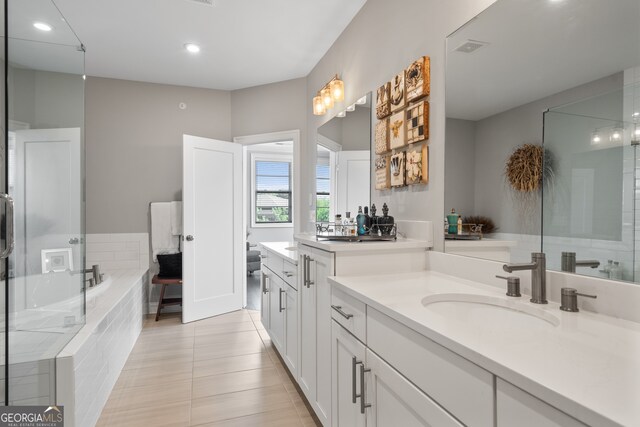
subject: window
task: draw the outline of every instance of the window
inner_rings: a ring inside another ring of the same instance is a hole
[[[316,167],[316,221],[330,221],[330,165],[318,164]]]
[[[292,219],[291,158],[277,156],[269,157],[253,157],[253,169],[254,173],[253,188],[253,225],[292,225]]]

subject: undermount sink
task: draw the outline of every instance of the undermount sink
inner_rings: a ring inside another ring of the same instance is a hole
[[[561,320],[553,314],[534,306],[525,299],[509,299],[495,296],[460,293],[448,293],[428,296],[422,299],[422,303],[425,308],[443,316],[449,316],[454,319],[474,324],[492,325],[509,329],[526,327],[539,328],[551,328],[559,326]]]

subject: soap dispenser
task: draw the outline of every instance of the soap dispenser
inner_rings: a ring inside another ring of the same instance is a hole
[[[458,221],[459,215],[456,213],[454,207],[453,209],[452,207],[451,212],[448,216],[447,214],[448,230],[448,234],[458,234]]]

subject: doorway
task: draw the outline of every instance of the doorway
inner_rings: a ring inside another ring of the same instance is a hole
[[[244,199],[246,204],[244,224],[246,232],[247,264],[244,306],[252,310],[260,310],[260,242],[292,242],[294,234],[300,229],[299,206],[299,198],[296,193],[300,188],[299,165],[300,167],[299,131],[295,130],[233,138],[234,142],[242,144],[244,148],[245,180],[244,187]]]

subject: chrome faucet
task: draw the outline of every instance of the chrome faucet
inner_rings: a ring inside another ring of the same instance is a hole
[[[531,254],[531,263],[511,263],[502,265],[505,272],[511,273],[514,271],[527,270],[531,270],[531,297],[530,302],[538,304],[547,304],[548,302],[546,298],[546,259],[544,253],[534,253]]]
[[[562,252],[561,265],[561,270],[564,272],[568,272],[575,273],[577,267],[582,267],[599,268],[600,262],[596,260],[576,260],[576,252]]]

